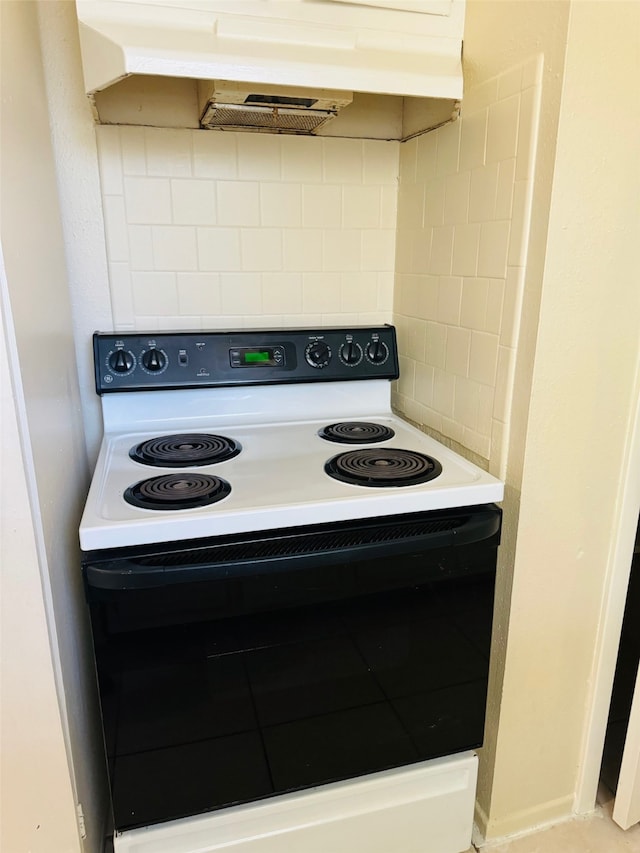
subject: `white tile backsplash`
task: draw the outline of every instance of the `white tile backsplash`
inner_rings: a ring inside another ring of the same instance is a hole
[[[277,181],[281,179],[281,146],[279,137],[267,134],[257,133],[236,133],[238,160],[238,178],[246,180],[271,181]]]
[[[145,149],[145,138],[144,134],[145,130],[143,127],[132,127],[127,129],[126,134],[122,134],[119,128],[111,128],[118,133],[120,139],[122,160],[123,175],[139,176],[147,174],[147,163]],[[106,129],[106,127],[97,128],[98,141]],[[101,182],[102,180],[102,174],[106,164],[100,163]],[[103,193],[106,192],[103,185]]]
[[[277,273],[262,273],[262,291],[263,311],[268,314],[277,314],[284,315],[292,313],[302,314],[302,273],[285,273],[279,272]]]
[[[323,145],[322,140],[314,138],[282,136],[280,142],[282,162],[282,180],[286,182],[307,183],[321,183],[323,172]]]
[[[323,229],[283,229],[283,266],[284,270],[295,272],[310,272],[322,270],[323,236]]]
[[[340,313],[335,309],[341,305],[341,275],[337,273],[309,272],[311,273],[303,273],[303,314]]]
[[[468,376],[477,382],[490,387],[495,387],[499,342],[499,336],[473,330],[471,334],[471,343]]]
[[[124,181],[124,198],[126,206],[126,219],[129,224],[168,224],[172,222],[172,211],[171,182],[167,178],[127,177]]]
[[[131,275],[128,264],[121,262],[114,262],[109,264],[109,274],[111,285],[111,305],[115,323],[124,322],[131,316],[133,309],[133,296],[131,280]]]
[[[454,233],[454,227],[450,225],[434,227],[432,233],[430,260],[429,272],[438,275],[450,275],[452,271],[453,241]]]
[[[153,306],[153,314],[159,316],[174,316],[178,314],[178,299],[176,277],[174,272],[133,272],[131,275],[133,294],[134,324],[140,329],[139,319],[144,316],[149,316],[145,310]]]
[[[347,139],[325,138],[323,144],[324,161],[323,166],[323,180],[328,183],[343,185],[343,184],[362,183],[363,177],[363,141],[359,139]]]
[[[396,247],[394,313],[404,365],[413,365],[414,397],[407,382],[394,395],[395,404],[408,415],[422,417],[421,423],[489,460],[493,473],[504,473],[514,372],[524,285],[539,110],[541,72],[540,57],[536,57],[465,93],[460,120],[401,146]],[[424,249],[430,232],[429,252]]]
[[[499,172],[499,163],[494,163],[474,169],[471,175],[470,192],[468,211],[468,221],[480,223],[492,221],[495,217]]]
[[[196,228],[189,226],[152,226],[151,231],[154,268],[160,271],[192,271],[198,269],[198,256],[196,236]]]
[[[177,277],[177,285],[179,312],[181,316],[195,316],[203,314],[217,315],[221,310],[220,276],[216,273],[190,272],[178,272]]]
[[[203,271],[237,271],[241,270],[240,235],[239,229],[215,227],[203,227],[197,229],[198,268]]]
[[[540,94],[540,59],[536,58],[465,94],[460,120],[402,144],[386,141],[126,127],[97,127],[112,305],[117,328],[140,329],[374,323],[395,320],[401,351],[401,379],[394,394],[396,404],[411,417],[488,458],[493,471],[503,470],[526,260]]]
[[[492,277],[506,277],[507,259],[509,250],[510,220],[483,222],[480,227],[480,235],[478,255],[478,275]]]
[[[123,170],[121,152],[121,147],[119,131],[117,127],[104,127],[105,132],[100,134],[97,147],[102,186],[102,190],[105,195],[121,195],[123,191]]]
[[[438,301],[437,318],[438,322],[448,325],[460,325],[462,291],[463,279],[459,277],[446,277],[439,277],[438,286]]]
[[[224,315],[237,315],[244,316],[253,314],[257,305],[262,306],[262,287],[260,273],[220,273],[221,310]]]
[[[452,273],[457,276],[476,276],[478,267],[478,255],[480,239],[480,223],[461,223],[455,225],[452,265]]]
[[[181,225],[215,225],[217,220],[216,185],[212,180],[172,179],[171,184],[171,204],[173,223]]]
[[[489,107],[488,114],[486,152],[486,163],[498,162],[515,157],[517,152],[519,110],[521,95],[517,94],[503,100],[499,100]]]
[[[467,221],[470,190],[470,181],[471,175],[470,171],[463,171],[446,177],[445,186],[444,224],[456,224]]]
[[[380,228],[381,194],[381,188],[377,186],[347,186],[342,187],[342,221],[345,228]]]
[[[253,229],[244,228],[240,230],[242,266],[243,270],[261,272],[282,270],[283,263],[282,258],[282,233],[280,229],[258,228]]]
[[[390,322],[392,313],[399,151],[397,142],[130,127],[101,126],[97,129],[113,306],[118,328],[167,328],[167,318],[173,317],[177,328],[315,324],[330,316],[333,322]]]
[[[360,266],[363,271],[385,272],[394,271],[395,243],[396,234],[394,229],[388,228],[360,230],[361,253],[360,258]],[[331,240],[334,235],[330,232],[325,232],[324,238],[326,242]]]
[[[222,226],[256,226],[260,224],[261,218],[260,191],[260,183],[253,181],[218,181],[216,185],[218,224]]]
[[[448,372],[459,377],[467,377],[469,373],[469,365],[471,338],[472,334],[470,330],[460,327],[456,327],[450,326],[447,331],[447,337],[445,361],[445,367]]]
[[[196,178],[235,179],[238,174],[238,164],[236,140],[238,135],[233,133],[211,132],[202,131],[191,134],[193,149],[193,173]],[[123,139],[127,140],[135,129],[129,127],[121,129]]]
[[[340,228],[342,224],[342,198],[341,187],[337,185],[314,184],[303,186],[302,194],[303,212],[303,223],[304,227],[327,228]]]
[[[129,253],[128,244],[127,222],[123,196],[104,196],[103,203],[108,261],[113,262],[127,262]]]
[[[291,228],[297,228],[301,227],[302,211],[302,198],[301,185],[293,183],[287,184],[280,182],[263,182],[260,186],[260,223],[264,226]]]
[[[471,114],[463,120],[461,129],[459,170],[472,170],[484,166],[485,160],[487,125],[488,111],[484,109]]]
[[[148,176],[183,177],[191,176],[193,171],[192,141],[191,134],[185,133],[181,130],[161,128],[145,128],[144,133],[146,160],[146,172]]]
[[[140,271],[153,269],[154,265],[153,254],[152,231],[152,226],[129,224],[128,229],[129,259],[128,266],[133,270],[138,270]]]

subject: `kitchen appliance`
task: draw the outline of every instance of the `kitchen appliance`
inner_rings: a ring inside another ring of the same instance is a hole
[[[477,760],[472,750],[482,744],[496,558],[500,534],[502,483],[391,413],[389,383],[399,375],[395,329],[382,326],[362,328],[102,334],[94,335],[96,386],[102,397],[105,434],[80,527],[84,581],[90,609],[112,796],[116,851],[182,853],[228,849],[261,853],[285,849],[342,853],[350,850],[455,853],[470,845]]]
[[[404,139],[457,118],[463,91],[462,58],[465,0],[386,0],[366,5],[330,0],[135,0],[76,0],[76,4],[85,88],[99,123],[243,130],[388,139]]]

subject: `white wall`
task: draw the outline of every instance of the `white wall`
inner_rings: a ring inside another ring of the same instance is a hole
[[[0,173],[0,238],[4,263],[2,302],[15,392],[24,472],[21,477],[18,457],[12,460],[12,480],[18,487],[19,531],[25,532],[24,559],[12,539],[1,568],[6,578],[9,640],[19,628],[14,617],[24,617],[19,640],[7,646],[8,693],[3,696],[3,714],[15,728],[41,712],[43,731],[27,728],[13,734],[23,750],[31,774],[46,782],[46,791],[34,782],[30,787],[22,772],[2,790],[13,799],[2,820],[13,841],[6,849],[18,853],[29,849],[54,853],[80,848],[74,803],[81,801],[87,820],[87,850],[97,850],[101,840],[105,808],[93,667],[79,561],[77,528],[88,479],[66,266],[50,126],[57,118],[49,115],[41,57],[37,3],[7,2],[0,3],[1,72]],[[47,661],[42,642],[48,633],[52,650]],[[40,689],[43,697],[42,709],[31,707]],[[57,718],[52,705],[52,679],[57,693]],[[59,749],[66,747],[66,773],[62,768]],[[50,811],[53,804],[60,811],[53,827]],[[30,519],[25,502],[23,478],[28,488]],[[35,833],[37,824],[51,828],[51,833]],[[14,676],[22,667],[23,684]],[[33,646],[24,640],[33,632]],[[15,433],[8,434],[15,450]]]

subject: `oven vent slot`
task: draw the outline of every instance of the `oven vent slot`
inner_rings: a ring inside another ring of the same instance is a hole
[[[278,537],[274,539],[256,540],[216,546],[189,551],[188,560],[190,564],[229,563],[252,560],[269,560],[281,557],[290,557],[340,551],[388,542],[403,541],[449,532],[463,525],[468,517],[463,516],[421,521],[417,523],[339,531]],[[138,565],[155,567],[181,565],[185,560],[184,551],[135,559]]]

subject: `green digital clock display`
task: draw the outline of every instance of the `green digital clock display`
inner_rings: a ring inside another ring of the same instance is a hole
[[[243,352],[245,364],[260,364],[267,363],[272,361],[272,353],[268,351],[247,351]]]
[[[278,345],[271,347],[234,347],[229,350],[230,364],[232,368],[263,368],[267,367],[284,369],[286,362],[285,351],[283,346]]]

